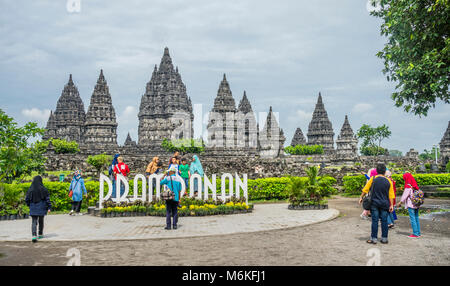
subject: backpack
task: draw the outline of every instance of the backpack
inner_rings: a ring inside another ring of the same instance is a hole
[[[175,194],[171,189],[167,189],[161,193],[161,199],[165,201],[171,201],[175,199]],[[172,188],[173,190],[173,185],[172,181],[171,176],[169,176],[170,178]]]
[[[410,196],[411,201],[414,206],[416,207],[420,207],[424,202],[424,193],[420,189],[418,190],[413,189],[411,185],[409,186],[412,188],[412,192]]]

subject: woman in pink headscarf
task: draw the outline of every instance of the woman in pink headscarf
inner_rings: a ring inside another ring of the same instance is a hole
[[[418,185],[412,174],[407,172],[408,173],[403,174],[403,178],[405,183],[403,194],[401,200],[398,204],[398,207],[400,207],[402,203],[405,203],[405,209],[409,209],[408,210],[411,226],[414,233],[407,237],[412,238],[417,238],[421,237],[419,217],[419,209],[412,203],[411,198],[412,194],[414,190],[419,190]]]
[[[365,179],[370,180],[370,178],[375,176],[378,175],[376,168],[372,168],[366,174],[362,172],[362,174],[367,178]],[[368,219],[369,214],[370,216],[370,210],[363,210],[362,214],[359,216],[363,219],[369,220]]]

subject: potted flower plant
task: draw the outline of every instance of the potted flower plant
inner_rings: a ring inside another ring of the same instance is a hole
[[[26,205],[21,205],[19,209],[20,216],[24,219],[28,218],[29,216],[29,212],[30,210],[28,206]]]
[[[16,220],[17,218],[18,210],[16,209],[11,209],[10,211],[10,215],[9,219],[12,220]]]
[[[0,208],[0,220],[5,220],[7,219],[6,214],[6,210],[2,208],[1,210]]]

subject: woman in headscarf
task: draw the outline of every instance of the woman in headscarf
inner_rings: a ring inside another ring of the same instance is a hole
[[[202,165],[197,155],[194,155],[193,158],[192,162],[190,165],[190,173],[191,177],[193,174],[198,174],[202,177],[204,176],[204,172],[202,166]],[[194,182],[194,193],[197,193],[198,191],[198,180],[195,179]],[[203,185],[202,188],[203,190]]]
[[[87,191],[85,186],[84,181],[81,176],[81,172],[78,170],[74,172],[74,176],[70,185],[69,190],[73,191],[72,198],[72,207],[71,212],[68,214],[72,216],[75,210],[76,214],[76,215],[80,215],[80,211],[83,197],[83,192],[85,196],[86,194],[87,196]]]
[[[392,182],[394,191],[394,196],[393,203],[395,206],[396,200],[396,182],[392,179],[392,175],[391,171],[387,170],[385,174],[386,179],[387,178]],[[395,209],[393,212],[389,212],[388,215],[387,219],[388,221],[388,226],[389,228],[393,228],[394,226],[394,220],[398,219],[396,218]]]
[[[30,215],[32,218],[32,242],[37,242],[37,239],[43,238],[44,220],[44,216],[49,212],[51,208],[51,204],[48,190],[44,187],[41,176],[34,177],[31,185],[26,194],[26,198],[25,200],[30,209]],[[36,234],[37,224],[39,224],[39,236]]]
[[[116,196],[116,182],[114,173],[114,169],[117,164],[118,166],[118,156],[119,158],[120,154],[115,154],[111,164],[108,170],[109,172],[110,177],[112,181],[112,196],[110,197],[115,198]]]
[[[411,198],[414,190],[419,190],[418,184],[414,178],[411,173],[408,172],[402,175],[405,183],[403,192],[401,200],[397,206],[400,207],[402,203],[405,203],[405,209],[409,209],[408,210],[411,226],[414,233],[407,237],[412,238],[417,238],[421,237],[419,217],[419,209],[412,203]]]

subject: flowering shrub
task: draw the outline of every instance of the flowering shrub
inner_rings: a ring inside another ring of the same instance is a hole
[[[227,214],[240,213],[252,211],[253,205],[248,205],[241,199],[233,197],[225,202],[212,202],[212,200],[205,201],[188,198],[183,198],[180,203],[181,205],[178,209],[178,214],[181,216],[197,216],[212,215]],[[121,204],[118,206],[111,201],[106,203],[101,212],[102,216],[110,216],[114,217],[121,216],[139,215],[160,216],[166,216],[166,207],[164,202],[156,201],[158,202],[148,202],[143,206],[141,201],[137,201],[130,203]]]

